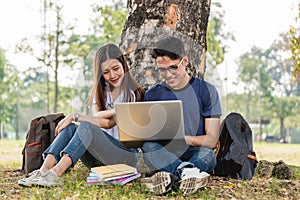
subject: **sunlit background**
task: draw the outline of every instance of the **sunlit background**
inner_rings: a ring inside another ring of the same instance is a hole
[[[242,113],[253,127],[255,134],[262,129],[264,139],[296,143],[300,142],[299,114],[296,109],[300,94],[299,87],[291,84],[292,76],[290,63],[284,61],[292,58],[289,50],[284,48],[287,43],[279,45],[280,41],[284,41],[282,34],[286,35],[292,26],[299,27],[299,22],[295,21],[299,12],[298,7],[299,1],[295,0],[241,0],[237,1],[231,0],[220,1],[212,0],[211,11],[211,17],[216,16],[220,21],[221,32],[215,35],[224,51],[224,60],[214,68],[208,65],[207,74],[209,81],[210,74],[214,71],[220,79],[213,80],[221,94],[224,114],[234,111]],[[30,121],[33,117],[54,111],[53,105],[45,105],[45,99],[53,99],[53,89],[50,94],[46,98],[45,89],[37,89],[39,85],[33,83],[40,80],[43,84],[45,69],[35,56],[41,55],[44,45],[39,38],[47,31],[44,27],[46,21],[47,29],[54,29],[53,18],[56,16],[54,12],[48,11],[45,19],[44,1],[20,0],[1,1],[0,12],[0,22],[1,26],[0,39],[0,48],[4,50],[4,55],[7,62],[6,69],[11,74],[18,73],[17,78],[12,80],[10,93],[1,93],[2,102],[11,102],[3,105],[1,124],[1,137],[16,138],[24,139]],[[103,20],[101,12],[92,11],[93,4],[101,7],[110,6],[115,7],[115,3],[122,3],[122,0],[116,1],[82,0],[76,1],[66,0],[60,2],[63,7],[61,13],[65,27],[73,26],[72,31],[78,35],[92,34],[97,30],[100,38],[104,38],[105,32],[100,25]],[[91,84],[82,75],[84,74],[82,66],[89,62],[93,56],[90,50],[86,56],[86,60],[73,60],[72,66],[65,66],[59,70],[58,79],[62,93],[60,107],[65,113],[76,112],[89,112],[84,108],[88,89],[80,86]],[[259,96],[261,104],[258,104],[257,94],[249,99],[248,96],[257,90],[257,75],[242,73],[248,67],[249,63],[254,62],[262,67],[266,66],[268,77],[276,81],[266,82],[270,80],[262,75],[259,87],[266,92]],[[53,82],[53,72],[48,69],[49,80]],[[289,109],[288,110],[280,109],[269,110],[270,106]],[[99,27],[90,21],[98,19]],[[251,75],[255,76],[255,81],[248,80]],[[266,87],[264,83],[273,86],[272,90]],[[258,127],[258,120],[262,121],[262,127]],[[281,112],[293,113],[280,116]],[[126,9],[126,2],[123,2],[123,9]],[[257,61],[268,61],[268,63],[258,63]],[[26,47],[33,51],[25,52]],[[279,66],[287,64],[284,69]],[[107,41],[101,40],[98,45]],[[267,56],[267,52],[275,52]],[[272,96],[279,98],[270,100]],[[261,117],[257,116],[259,110]],[[220,2],[220,7],[215,5]],[[112,41],[118,43],[117,39]],[[263,97],[269,95],[267,99]]]

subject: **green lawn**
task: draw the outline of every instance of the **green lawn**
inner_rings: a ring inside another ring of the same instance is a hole
[[[163,196],[156,196],[141,187],[140,180],[137,180],[124,186],[100,186],[85,187],[85,181],[88,174],[88,169],[79,162],[70,172],[64,175],[64,187],[46,188],[35,187],[31,188],[22,187],[18,186],[17,181],[25,176],[21,172],[22,157],[21,152],[25,141],[5,140],[0,140],[0,151],[1,155],[0,170],[0,199],[110,199],[188,199],[179,192],[172,192]],[[300,199],[300,169],[299,157],[300,145],[265,143],[254,143],[254,149],[259,160],[277,161],[281,160],[290,165],[298,165],[295,169],[297,173],[295,173],[296,177],[291,180],[282,180],[275,178],[267,178],[261,177],[257,174],[250,181],[244,181],[233,179],[226,179],[218,177],[212,177],[209,185],[187,198],[190,199],[277,199]]]
[[[290,165],[300,166],[300,161],[299,157],[300,153],[300,144],[291,144],[269,143],[262,143],[254,142],[254,150],[256,153],[258,160],[278,161],[281,160]],[[21,163],[22,159],[22,149],[24,145],[25,140],[0,140],[0,165],[4,165],[8,163],[17,162]]]
[[[271,143],[256,143],[255,141],[254,146],[254,150],[256,153],[258,160],[278,161],[281,160],[285,162],[286,164],[291,165],[300,166],[300,144],[291,144]]]

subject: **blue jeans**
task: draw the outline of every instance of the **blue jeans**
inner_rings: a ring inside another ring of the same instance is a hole
[[[149,167],[151,171],[160,170],[165,171],[171,173],[175,175],[175,173],[178,167],[182,168],[183,166],[191,165],[200,169],[200,171],[211,172],[215,168],[216,164],[216,159],[214,151],[211,149],[203,147],[186,146],[177,146],[175,151],[174,147],[172,152],[160,144],[155,142],[145,142],[142,147],[143,152],[143,156],[145,164]]]
[[[99,127],[95,125],[88,122],[81,122],[79,127],[72,123],[61,131],[49,147],[44,151],[43,156],[45,158],[47,154],[51,154],[55,157],[57,162],[58,162],[65,153],[72,159],[72,167],[80,158],[84,164],[89,167],[112,164],[123,163],[133,166],[136,166],[138,159],[138,149],[132,148],[127,148],[122,145],[119,141],[108,134]]]

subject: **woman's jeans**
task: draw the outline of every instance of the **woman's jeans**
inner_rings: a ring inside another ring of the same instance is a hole
[[[186,166],[199,167],[200,171],[211,172],[215,168],[216,164],[216,159],[214,151],[211,149],[203,147],[198,147],[182,145],[173,146],[172,152],[160,144],[155,142],[145,142],[142,148],[144,161],[151,171],[162,170],[174,174],[178,168],[182,168]]]
[[[60,132],[51,145],[47,148],[43,154],[44,158],[45,158],[47,154],[51,154],[55,157],[57,162],[58,162],[65,153],[72,159],[72,165],[74,165],[80,158],[84,164],[89,167],[112,164],[123,163],[133,166],[136,166],[138,159],[138,149],[132,148],[127,148],[122,145],[119,141],[108,134],[99,127],[95,125],[88,122],[81,122],[78,127],[72,123]]]

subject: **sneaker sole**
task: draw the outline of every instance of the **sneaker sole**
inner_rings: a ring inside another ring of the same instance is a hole
[[[35,184],[31,183],[28,183],[21,180],[19,180],[18,183],[19,186],[27,187],[31,187]]]
[[[146,188],[150,189],[150,191],[155,193],[156,195],[160,195],[166,193],[171,190],[172,187],[175,181],[175,177],[171,174],[167,172],[157,172],[149,178],[144,179],[142,183]]]
[[[20,180],[18,180],[18,185],[21,186],[28,187],[32,187],[36,184],[38,179],[41,175],[39,174],[41,173],[36,170],[34,171],[38,172],[36,174],[38,175],[34,175],[36,177],[32,177],[33,175],[35,172],[30,173],[28,176]]]
[[[38,182],[38,178],[33,179],[36,181],[30,180],[32,181],[25,181],[22,179],[18,181],[18,185],[20,186],[27,187],[31,187],[35,186]]]
[[[58,187],[64,185],[60,183],[46,183],[48,184],[42,183],[37,183],[32,186],[35,186],[47,188],[50,187]]]
[[[202,178],[198,178],[194,177],[185,179],[180,181],[179,186],[179,190],[181,190],[182,194],[185,195],[193,194],[194,193],[199,189],[204,187],[208,184],[209,180],[209,176]]]

